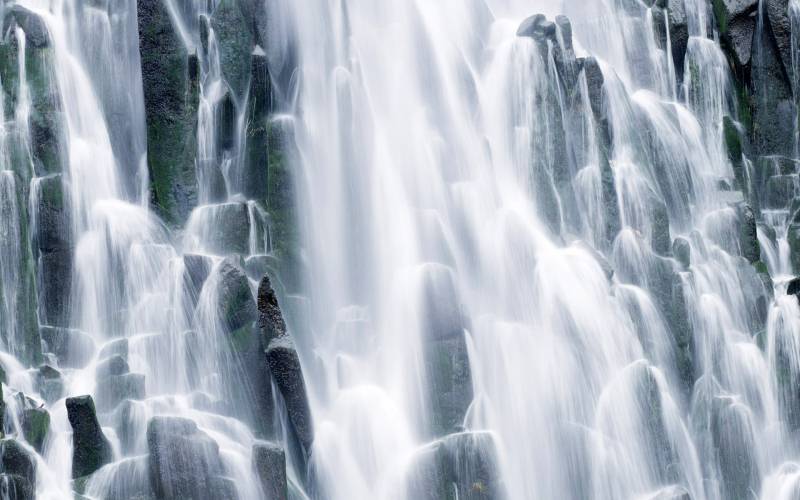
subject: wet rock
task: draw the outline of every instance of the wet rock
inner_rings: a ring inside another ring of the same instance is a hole
[[[765,191],[764,199],[762,207],[768,209],[784,209],[789,207],[796,194],[797,189],[797,174],[791,175],[779,175],[771,176],[767,181]]]
[[[39,392],[46,402],[52,403],[61,397],[64,389],[64,384],[62,376],[60,372],[54,368],[48,365],[41,365],[37,371],[36,380]]]
[[[542,14],[536,14],[525,19],[518,28],[516,35],[522,37],[529,37],[539,41],[544,41],[551,38],[554,38],[556,33],[556,25],[550,21]]]
[[[237,120],[238,113],[236,103],[230,90],[227,90],[220,100],[216,103],[215,112],[215,128],[217,149],[220,155],[224,152],[229,152],[236,146]],[[217,160],[219,161],[223,160],[221,156]]]
[[[47,326],[41,326],[40,333],[44,346],[45,351],[53,354],[60,368],[83,368],[90,362],[94,355],[95,349],[94,341],[91,336],[79,330],[66,328]]]
[[[129,366],[125,358],[118,354],[117,354],[105,359],[98,364],[95,370],[95,376],[97,380],[101,379],[124,374],[129,373]]]
[[[748,204],[740,204],[737,211],[740,225],[740,247],[742,256],[752,264],[760,259],[760,246],[757,237],[757,227],[754,213]]]
[[[116,339],[109,342],[102,347],[98,355],[98,359],[104,359],[109,358],[115,355],[119,355],[127,361],[129,349],[129,342],[127,338],[119,338],[121,339]]]
[[[287,490],[286,459],[284,450],[279,446],[275,444],[266,442],[257,442],[252,449],[252,465],[260,483],[261,488],[266,500],[286,500],[288,495]]]
[[[3,498],[10,500],[34,500],[36,497],[34,485],[24,477],[14,474],[1,473],[0,476],[0,492],[3,492]]]
[[[787,241],[790,251],[790,259],[792,266],[793,272],[800,275],[800,224],[796,223],[792,223],[787,230]]]
[[[220,0],[211,18],[211,25],[214,30],[218,45],[221,71],[225,79],[235,95],[238,102],[242,102],[247,92],[250,68],[250,58],[254,45],[254,41],[251,26],[241,9],[241,2],[233,0]]]
[[[596,121],[601,122],[604,116],[604,102],[605,98],[604,93],[604,77],[601,69],[596,59],[592,57],[586,57],[583,62],[583,71],[586,79],[588,90],[589,102]]]
[[[42,453],[44,448],[45,441],[49,432],[50,426],[50,414],[44,407],[44,405],[32,399],[27,397],[22,393],[18,393],[14,396],[17,401],[17,407],[19,411],[18,418],[22,429],[22,433],[25,439],[37,452]]]
[[[277,274],[281,263],[273,255],[254,255],[245,259],[244,268],[249,278],[255,281],[260,281],[266,274],[273,273]]]
[[[173,26],[166,5],[160,0],[137,0],[139,42],[147,131],[147,157],[151,183],[152,200],[158,213],[168,222],[176,225],[183,222],[197,202],[197,183],[195,171],[197,108],[198,104],[197,59],[188,54],[179,34]]]
[[[287,335],[270,340],[266,353],[270,371],[275,382],[284,400],[291,425],[306,455],[310,453],[312,443],[314,438],[311,414],[303,373],[298,354],[290,336]]]
[[[157,498],[169,498],[173,499],[188,498],[195,500],[215,500],[221,498],[220,492],[227,489],[221,476],[225,473],[217,443],[206,434],[198,429],[197,425],[191,420],[177,417],[154,417],[149,421],[147,429],[147,440],[149,455],[149,477],[152,488]]]
[[[740,68],[744,68],[749,65],[751,56],[753,35],[756,23],[756,13],[758,6],[758,0],[713,0],[713,10],[715,19],[717,23],[717,28],[725,43],[730,47],[730,51],[735,57],[734,63]]]
[[[144,399],[146,394],[145,381],[145,375],[136,373],[126,373],[121,375],[114,375],[103,378],[98,378],[96,391],[97,403],[97,408],[101,411],[108,411],[113,409],[125,399],[140,400]]]
[[[765,10],[771,32],[774,38],[777,48],[780,60],[790,82],[793,74],[792,53],[792,35],[791,22],[789,16],[789,0],[765,0]]]
[[[800,278],[794,278],[788,283],[787,290],[787,295],[794,295],[800,303]]]
[[[26,42],[33,47],[38,49],[48,47],[50,43],[49,31],[43,19],[37,14],[18,4],[11,6],[11,12],[16,22],[22,29],[26,36]]]
[[[688,240],[682,237],[677,237],[672,244],[672,256],[685,268],[689,268],[691,261],[691,246]]]
[[[193,254],[184,254],[183,258],[185,273],[185,281],[189,287],[194,296],[198,296],[213,267],[213,260],[209,257],[203,255]]]
[[[258,310],[250,289],[249,281],[242,269],[236,265],[232,259],[227,259],[219,264],[219,309],[221,318],[229,332],[234,332],[244,327],[252,325],[258,318]]]
[[[259,46],[251,58],[250,92],[248,101],[246,121],[247,125],[246,136],[246,155],[242,183],[242,192],[249,199],[266,200],[268,183],[267,173],[269,160],[268,155],[268,117],[272,108],[271,83],[266,56]]]
[[[272,339],[285,336],[287,333],[287,327],[279,305],[277,295],[272,287],[269,277],[265,275],[259,284],[258,293],[258,305],[259,317],[258,321],[265,344],[269,344]]]
[[[38,191],[35,196],[37,197],[36,214],[36,231],[35,236],[39,250],[45,252],[71,248],[72,242],[70,231],[69,209],[65,199],[62,174],[55,174],[38,179],[34,185]]]
[[[422,450],[414,457],[407,478],[407,497],[422,500],[435,500],[455,498],[470,500],[500,500],[507,497],[501,482],[496,446],[492,435],[487,432],[462,432],[448,436]]]
[[[202,206],[193,211],[189,225],[192,229],[196,228],[200,242],[204,250],[218,255],[249,254],[250,222],[247,205],[243,203],[224,203],[222,204]]]
[[[660,200],[653,200],[651,218],[651,246],[654,252],[663,256],[669,254],[671,248],[670,221],[666,203]]]
[[[68,418],[73,430],[73,453],[72,478],[78,478],[91,474],[104,465],[111,462],[113,458],[111,446],[100,427],[97,417],[94,403],[91,396],[80,396],[66,399]]]
[[[63,249],[40,254],[39,263],[40,276],[47,276],[47,279],[42,280],[39,295],[40,312],[44,324],[61,327],[65,327],[69,325],[70,303],[69,295],[72,283],[73,257],[71,250]]]
[[[299,156],[295,140],[294,122],[287,118],[273,117],[268,123],[267,129],[268,139],[268,169],[267,210],[270,215],[270,233],[273,253],[281,264],[281,280],[289,293],[300,288],[299,279],[296,277],[294,267],[298,265],[299,232],[295,207],[295,194],[294,179],[292,167]]]
[[[36,464],[34,456],[23,447],[20,443],[13,439],[8,438],[0,440],[0,461],[2,466],[3,476],[3,480],[9,481],[9,484],[14,486],[16,490],[22,493],[33,491],[36,484]],[[35,494],[29,497],[23,496],[17,498],[34,498]]]
[[[687,19],[684,2],[681,0],[669,0],[667,3],[667,9],[669,22],[668,27],[673,61],[679,80],[683,80],[684,62],[688,46],[689,34]]]
[[[246,379],[246,384],[234,381],[237,386],[235,400],[254,409],[255,413],[251,421],[261,432],[268,433],[271,427],[272,403],[272,394],[269,369],[264,356],[266,344],[258,330],[259,313],[250,289],[249,281],[243,270],[235,264],[232,259],[227,259],[220,263],[217,271],[220,277],[218,295],[219,316],[224,325],[229,336],[229,344],[234,354],[241,363]]]
[[[752,452],[756,445],[749,413],[745,406],[736,402],[731,397],[716,397],[712,403],[711,426],[710,430],[721,474],[720,481],[723,493],[723,498],[747,498],[757,494],[760,489],[761,475],[757,461]]]
[[[463,335],[463,331],[465,327],[465,319],[460,302],[453,275],[452,270],[446,266],[438,264],[427,264],[422,269],[420,288],[421,292],[421,308],[422,328],[425,339],[438,340],[457,338]]]

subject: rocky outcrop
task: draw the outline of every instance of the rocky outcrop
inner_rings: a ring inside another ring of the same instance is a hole
[[[160,0],[137,0],[137,6],[142,79],[147,127],[147,156],[151,185],[152,202],[159,215],[171,224],[180,224],[185,221],[191,210],[196,204],[198,188],[195,172],[197,107],[198,103],[198,64],[196,56],[187,52],[177,30],[172,24],[169,13],[164,2]]]
[[[72,478],[79,478],[93,473],[104,465],[112,461],[113,457],[111,446],[103,432],[98,421],[92,396],[80,396],[66,399],[68,418],[73,431]]]
[[[0,475],[0,485],[8,485],[8,494],[7,498],[17,500],[32,500],[36,497],[35,493],[36,477],[36,465],[35,458],[19,443],[13,439],[1,439],[0,444],[0,464],[2,468]]]

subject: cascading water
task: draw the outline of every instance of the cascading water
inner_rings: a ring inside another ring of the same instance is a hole
[[[21,0],[3,3],[0,51],[0,358],[4,401],[0,463],[2,498],[383,499],[788,499],[800,496],[800,449],[794,441],[800,420],[800,237],[797,126],[798,2],[782,0],[442,0],[211,0]]]

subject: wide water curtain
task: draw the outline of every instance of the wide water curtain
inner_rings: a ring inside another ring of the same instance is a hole
[[[800,500],[800,56],[800,0],[2,0],[0,12],[0,498],[14,500],[81,498],[103,500]]]

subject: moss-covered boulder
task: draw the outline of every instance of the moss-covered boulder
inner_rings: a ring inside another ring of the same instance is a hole
[[[151,197],[156,210],[169,223],[175,225],[183,223],[197,200],[197,182],[195,173],[197,108],[199,100],[197,57],[188,53],[177,30],[172,24],[169,13],[164,2],[160,0],[138,0],[137,5],[141,66],[147,129],[147,152],[151,186]]]

